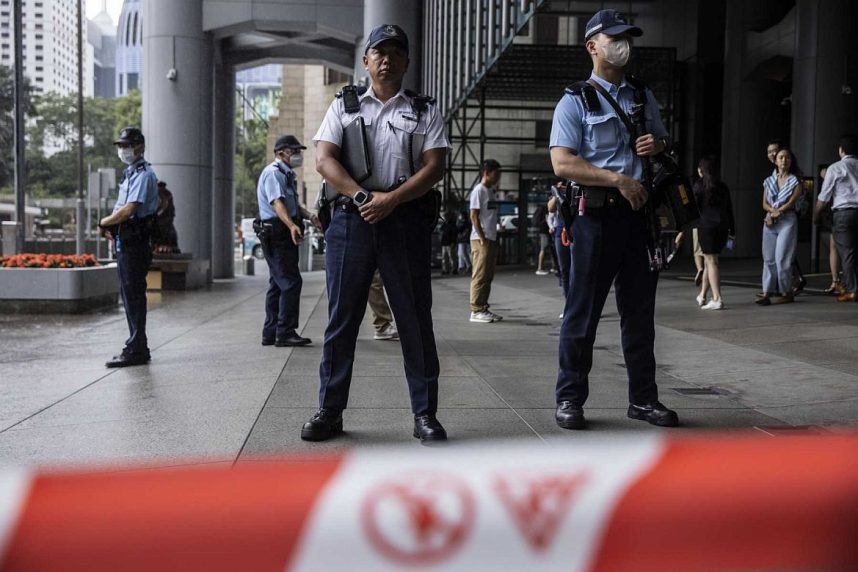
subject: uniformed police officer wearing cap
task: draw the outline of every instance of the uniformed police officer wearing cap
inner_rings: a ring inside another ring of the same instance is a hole
[[[357,335],[365,312],[369,287],[376,267],[380,272],[399,331],[414,420],[413,436],[424,442],[446,440],[446,432],[436,418],[439,366],[432,324],[430,270],[431,229],[420,207],[425,195],[443,176],[444,161],[449,145],[442,118],[433,100],[402,89],[402,82],[408,66],[408,38],[398,25],[382,25],[371,30],[362,61],[371,79],[371,86],[360,94],[354,111],[349,112],[342,96],[333,101],[314,139],[317,150],[317,170],[339,194],[326,235],[326,259],[329,314],[320,369],[320,410],[302,427],[302,439],[325,440],[342,431],[342,412],[347,406]],[[358,185],[340,162],[344,128],[359,116],[363,117],[371,150],[372,176]],[[400,187],[390,189],[402,177],[409,177]]]
[[[121,353],[106,363],[106,367],[122,367],[145,364],[150,360],[146,331],[147,302],[146,297],[146,278],[152,257],[152,247],[150,241],[150,230],[158,205],[157,177],[151,167],[144,159],[145,140],[141,131],[133,126],[122,130],[114,142],[120,160],[126,164],[113,212],[100,220],[99,229],[104,235],[114,240],[120,283],[120,293],[124,306],[130,334]]]
[[[655,379],[654,338],[654,308],[658,273],[650,271],[646,247],[648,235],[642,208],[649,198],[641,182],[643,175],[642,156],[654,156],[667,147],[667,133],[660,119],[658,105],[650,91],[645,89],[645,114],[649,134],[632,141],[632,136],[604,95],[589,83],[578,83],[560,101],[555,110],[550,141],[550,152],[555,173],[564,179],[576,181],[593,200],[586,199],[581,209],[572,205],[579,213],[573,224],[572,273],[560,336],[560,354],[556,393],[556,423],[563,428],[578,429],[585,427],[583,406],[588,396],[588,382],[597,327],[607,295],[613,282],[621,321],[622,343],[629,384],[629,417],[661,426],[675,426],[678,422],[677,415],[659,402]],[[589,81],[598,85],[630,116],[636,92],[646,88],[623,72],[631,53],[632,37],[642,36],[642,30],[625,22],[615,10],[600,10],[586,25],[585,46],[592,59],[593,71]]]
[[[259,217],[267,226],[269,236],[261,237],[263,252],[269,268],[269,288],[266,295],[266,316],[262,332],[262,345],[284,347],[309,345],[312,341],[298,334],[300,295],[303,286],[298,264],[299,260],[298,246],[303,240],[303,219],[310,219],[314,225],[319,226],[319,221],[315,214],[309,212],[299,203],[296,177],[293,169],[303,165],[302,150],[306,149],[294,135],[284,135],[275,142],[274,149],[275,161],[265,167],[258,180],[257,190]]]

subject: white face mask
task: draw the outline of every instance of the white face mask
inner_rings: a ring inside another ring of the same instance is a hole
[[[118,148],[117,150],[118,158],[125,164],[129,164],[133,163],[135,158],[135,154],[133,148]]]
[[[303,163],[303,155],[301,154],[291,155],[289,162],[290,166],[294,168],[302,167]]]
[[[598,46],[600,48],[605,61],[614,66],[619,67],[623,67],[629,62],[631,47],[628,38],[622,38],[612,41],[608,41]]]

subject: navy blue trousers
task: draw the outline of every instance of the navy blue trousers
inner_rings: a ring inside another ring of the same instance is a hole
[[[558,277],[564,296],[564,300],[568,295],[571,272],[571,263],[572,263],[570,246],[564,246],[562,240],[562,228],[558,227],[555,231],[554,242],[558,263]]]
[[[117,254],[117,263],[120,282],[120,294],[124,307],[129,330],[129,336],[126,340],[123,354],[149,354],[146,330],[147,306],[146,292],[147,288],[146,278],[151,262],[152,257],[151,248],[147,239],[138,243],[121,242]]]
[[[353,369],[357,336],[366,310],[369,287],[376,267],[380,273],[398,329],[404,361],[404,368],[414,414],[434,414],[437,410],[439,365],[431,316],[432,297],[430,277],[431,233],[412,205],[399,206],[389,217],[373,225],[366,223],[358,213],[336,207],[325,235],[329,322],[325,332],[320,374],[320,407],[341,410],[346,408]]]
[[[299,322],[299,310],[302,281],[298,264],[299,259],[298,248],[289,237],[270,240],[269,246],[262,248],[269,268],[269,288],[266,294],[266,316],[263,328],[262,337],[267,340],[284,339],[295,333]]]
[[[573,226],[572,264],[571,277],[560,336],[559,350],[560,356],[556,392],[556,402],[567,401],[582,407],[588,398],[588,378],[593,359],[593,346],[600,317],[612,283],[614,283],[617,307],[620,315],[621,337],[629,384],[629,402],[636,404],[645,404],[658,400],[658,393],[655,378],[654,337],[654,310],[658,274],[649,271],[646,250],[647,233],[643,213],[632,211],[627,201],[621,199],[618,204],[578,216]]]

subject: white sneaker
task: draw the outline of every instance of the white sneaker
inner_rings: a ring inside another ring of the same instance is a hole
[[[543,276],[549,274],[549,271],[543,270],[538,270],[534,273],[537,275]]]
[[[490,323],[494,321],[491,314],[488,312],[471,312],[470,318],[470,322],[485,323]]]
[[[701,309],[706,310],[719,310],[723,309],[724,305],[722,300],[713,300],[708,303],[702,306],[701,305]]]
[[[697,303],[698,307],[703,307],[706,303],[706,298],[702,296],[698,295],[696,298]]]
[[[398,339],[398,331],[394,324],[389,324],[380,330],[375,332],[374,337],[375,340],[393,340]]]

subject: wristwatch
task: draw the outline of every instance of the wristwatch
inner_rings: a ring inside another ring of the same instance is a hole
[[[372,194],[362,188],[353,195],[352,200],[355,205],[359,207],[363,205],[370,200]]]
[[[663,147],[662,152],[668,152],[670,148],[670,141],[668,137],[663,137],[657,140],[662,144]]]

